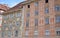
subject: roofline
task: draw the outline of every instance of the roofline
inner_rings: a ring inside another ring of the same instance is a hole
[[[36,0],[32,0],[28,1],[25,1],[21,2],[8,10],[7,11],[7,12],[3,13],[4,15],[5,13],[8,14],[6,13],[9,12],[8,13],[17,11],[22,9],[22,5],[23,6],[27,4],[35,1]],[[38,1],[39,0],[37,0],[37,1]],[[16,10],[15,11],[15,9],[16,9]]]

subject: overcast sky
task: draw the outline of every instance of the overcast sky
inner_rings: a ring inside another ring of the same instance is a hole
[[[12,7],[21,2],[25,0],[0,0],[0,4],[6,4],[11,7]]]

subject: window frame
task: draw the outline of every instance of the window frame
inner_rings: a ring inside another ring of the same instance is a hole
[[[45,24],[48,25],[49,23],[49,17],[45,18]]]
[[[56,23],[60,23],[60,16],[58,14],[55,19],[56,19]]]
[[[49,30],[45,30],[45,35],[48,36],[50,35],[50,31]]]
[[[38,26],[38,19],[35,19],[35,26]]]

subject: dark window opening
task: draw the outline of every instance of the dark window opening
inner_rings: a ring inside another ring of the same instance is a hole
[[[28,8],[30,8],[30,5],[28,5]]]
[[[59,35],[60,37],[60,31],[56,31],[58,37]]]
[[[48,0],[45,0],[45,3],[48,3]]]

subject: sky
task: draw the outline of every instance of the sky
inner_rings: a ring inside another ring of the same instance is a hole
[[[25,0],[0,0],[0,4],[6,4],[10,7],[12,7]]]

